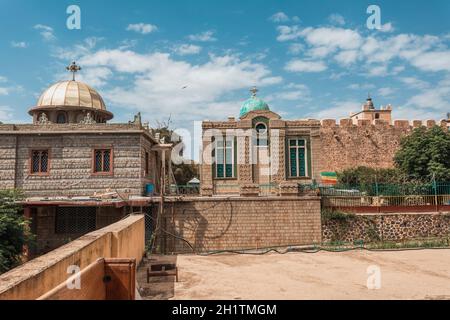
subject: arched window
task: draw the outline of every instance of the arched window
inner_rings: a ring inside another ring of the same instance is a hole
[[[268,135],[267,131],[267,127],[266,124],[262,123],[258,123],[255,127],[257,135],[257,146],[266,146],[268,145],[267,141],[268,139],[267,135]]]
[[[57,121],[55,121],[59,124],[63,124],[67,122],[67,119],[66,114],[61,112],[62,113],[58,113],[57,117]]]

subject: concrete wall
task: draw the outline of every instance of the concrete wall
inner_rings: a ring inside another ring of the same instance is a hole
[[[275,197],[231,198],[227,199],[213,198],[194,198],[181,200],[166,204],[161,227],[165,230],[187,240],[194,248],[196,252],[202,252],[220,250],[232,250],[266,248],[271,247],[320,243],[321,239],[320,204],[319,197]],[[160,236],[159,247],[160,252],[193,252],[186,243],[163,232]]]
[[[36,259],[30,261],[0,276],[0,300],[11,299],[36,299],[65,281],[71,276],[66,272],[69,266],[76,265],[83,269],[100,258],[135,258],[138,265],[141,260],[145,249],[145,224],[143,215],[134,215],[105,228],[88,234],[66,245]]]

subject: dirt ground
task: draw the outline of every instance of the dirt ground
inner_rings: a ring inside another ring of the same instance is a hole
[[[141,267],[138,271],[138,280],[143,299],[267,299],[283,300],[304,299],[450,299],[450,250],[413,250],[415,251],[383,252],[355,251],[339,253],[324,252],[314,253],[301,253],[254,255],[226,255],[204,256],[186,255],[157,257],[150,263],[176,263],[179,269],[179,282],[176,284],[174,277],[156,277],[150,279],[150,283],[146,283],[146,267]],[[376,274],[371,272],[380,268],[380,289],[368,289],[367,284],[368,278],[373,279]]]

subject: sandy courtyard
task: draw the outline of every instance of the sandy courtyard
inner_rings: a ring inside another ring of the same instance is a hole
[[[416,251],[382,252],[356,251],[340,253],[321,252],[312,254],[304,253],[253,255],[226,255],[204,256],[185,255],[158,257],[158,261],[176,263],[179,269],[179,280],[177,284],[172,277],[151,278],[150,283],[146,283],[145,268],[139,268],[138,279],[144,299],[321,299],[450,299],[450,250],[414,250]],[[370,265],[379,267],[381,278],[381,288],[369,290],[367,286],[367,280],[370,276],[367,272]]]

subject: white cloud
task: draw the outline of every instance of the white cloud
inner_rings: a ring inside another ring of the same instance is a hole
[[[9,94],[9,89],[4,87],[0,87],[0,96],[4,96]]]
[[[357,61],[367,62],[361,66],[367,76],[375,76],[396,75],[405,69],[405,65],[390,65],[395,60],[401,60],[410,64],[423,71],[450,71],[450,52],[439,37],[431,35],[399,34],[390,36],[383,34],[394,31],[392,23],[386,23],[383,27],[383,33],[377,34],[365,35],[356,29],[348,29],[340,27],[301,27],[297,25],[291,26],[283,25],[277,27],[278,34],[277,40],[283,42],[288,41],[301,40],[305,41],[304,55],[314,60],[324,60],[330,56],[341,66],[346,67]]]
[[[34,26],[34,30],[35,29],[40,31],[40,34],[44,40],[45,41],[51,41],[56,40],[56,35],[55,37],[53,28],[50,27],[42,24],[38,24]]]
[[[174,49],[175,52],[180,55],[191,55],[201,53],[199,52],[203,49],[199,46],[190,44],[182,44],[175,48]]]
[[[383,32],[391,32],[395,31],[395,30],[392,23],[390,22],[388,22],[381,26],[381,27],[380,31]]]
[[[335,60],[339,63],[345,66],[347,66],[351,64],[356,62],[358,58],[358,51],[356,50],[345,50],[347,51],[342,51],[338,53],[335,57]]]
[[[138,24],[129,24],[126,30],[128,31],[132,31],[143,34],[148,34],[158,30],[158,27],[154,25],[150,24],[140,23],[136,23]]]
[[[12,47],[17,48],[27,48],[28,46],[29,45],[25,42],[21,41],[20,42],[12,41],[11,44]]]
[[[327,67],[324,62],[320,61],[309,61],[297,59],[295,59],[290,61],[285,65],[285,69],[286,71],[295,72],[319,72],[323,71],[327,69]]]
[[[433,52],[429,52],[423,53],[414,57],[411,62],[414,66],[422,70],[427,71],[450,71],[450,51],[437,51]]]
[[[276,93],[266,97],[266,101],[277,101],[281,100],[290,101],[299,101],[297,100],[311,101],[310,90],[305,84],[299,84],[291,83],[286,85],[283,89]]]
[[[379,89],[378,92],[379,95],[385,97],[391,96],[396,90],[392,88],[388,87],[383,87]]]
[[[372,84],[366,83],[361,84],[355,83],[356,84],[352,84],[347,87],[348,88],[352,90],[369,90],[374,88],[376,87]]]
[[[298,43],[294,43],[290,45],[289,46],[288,52],[293,55],[299,54],[304,48],[304,46],[302,44]]]
[[[192,41],[205,42],[210,42],[217,41],[217,40],[214,36],[214,31],[210,30],[209,31],[205,31],[201,33],[197,34],[193,34],[188,36],[188,39]]]
[[[314,112],[308,116],[319,119],[333,119],[348,118],[352,112],[358,112],[361,108],[361,103],[357,101],[347,100],[343,101],[336,101],[332,103],[332,107],[327,109]]]
[[[421,80],[414,77],[402,77],[398,79],[405,84],[410,88],[417,89],[424,89],[430,86],[429,85],[426,81]]]
[[[278,12],[274,14],[268,19],[271,20],[273,22],[279,23],[280,22],[285,22],[289,21],[289,17],[283,12]]]
[[[335,13],[336,14],[332,14],[328,17],[328,21],[333,24],[341,26],[345,24],[345,19],[342,15]]]
[[[0,82],[6,82],[8,80],[7,77],[3,76],[0,76]]]
[[[0,121],[8,121],[12,119],[13,115],[12,108],[11,108],[8,106],[0,106]]]
[[[254,85],[261,87],[281,83],[282,78],[272,76],[270,70],[262,64],[240,59],[239,57],[230,55],[220,56],[211,55],[208,61],[202,64],[192,64],[185,61],[174,60],[168,53],[156,53],[142,54],[129,50],[125,51],[117,50],[101,50],[85,56],[80,59],[85,71],[92,67],[109,67],[111,71],[132,78],[125,85],[103,90],[103,96],[114,105],[140,111],[148,117],[154,119],[155,114],[162,118],[166,117],[171,114],[180,121],[199,119],[199,117],[221,119],[231,114],[236,114],[241,106],[236,101],[227,97],[232,92],[236,90],[246,90]]]

